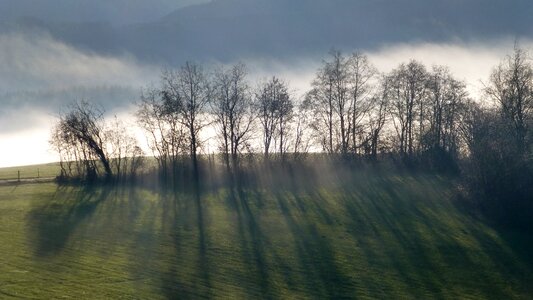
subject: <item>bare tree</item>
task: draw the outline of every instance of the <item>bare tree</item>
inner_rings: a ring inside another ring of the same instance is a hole
[[[387,120],[389,95],[390,91],[390,78],[386,76],[383,76],[379,84],[376,92],[370,99],[370,108],[368,124],[370,132],[368,137],[370,154],[373,159],[377,159],[377,154],[379,149],[380,139],[382,132]]]
[[[393,123],[396,129],[399,144],[398,146],[400,154],[412,157],[414,152],[419,147],[416,143],[416,120],[419,120],[418,131],[420,135],[424,131],[425,109],[425,100],[427,72],[424,66],[420,63],[413,60],[406,64],[402,64],[390,74],[391,86],[392,90],[390,94],[391,98],[391,111],[393,118]]]
[[[207,78],[201,66],[188,62],[177,71],[168,71],[163,73],[162,80],[162,91],[164,111],[170,114],[178,114],[178,121],[187,129],[188,135],[189,154],[195,166],[197,162],[197,154],[200,146],[199,133],[208,123],[205,116],[206,112],[206,107],[210,98],[210,90]]]
[[[485,90],[488,96],[492,99],[497,102],[502,116],[512,128],[512,133],[515,138],[517,149],[521,156],[528,148],[530,143],[527,139],[528,125],[531,119],[533,110],[533,67],[526,51],[516,46],[513,55],[507,57],[499,66],[495,68],[491,75],[489,84]]]
[[[260,85],[256,92],[255,97],[256,106],[258,111],[258,118],[261,124],[263,135],[263,146],[265,157],[268,157],[273,143],[277,143],[280,154],[286,153],[286,142],[287,128],[291,119],[293,110],[293,103],[286,83],[273,76],[270,80]]]
[[[294,133],[292,142],[293,146],[293,152],[295,155],[308,153],[311,147],[311,139],[308,133],[311,121],[310,108],[308,105],[308,102],[303,101],[298,105],[293,117],[294,129],[293,131]]]
[[[226,163],[229,167],[230,156],[235,163],[238,156],[249,144],[250,135],[254,118],[252,111],[252,98],[249,85],[246,81],[246,68],[244,64],[238,64],[229,69],[220,69],[215,74],[213,88],[213,97],[211,103],[211,111],[213,115],[215,124],[217,125],[221,142],[221,148],[224,155]]]
[[[370,100],[382,99],[378,98],[370,99],[372,88],[372,79],[374,79],[377,73],[376,69],[369,61],[367,56],[359,52],[355,52],[351,56],[348,62],[348,70],[350,78],[350,88],[351,100],[349,109],[351,117],[349,124],[349,130],[351,134],[351,147],[353,152],[356,153],[359,145],[357,138],[360,134],[361,129],[364,118],[375,103],[370,103]]]
[[[331,50],[329,61],[324,61],[323,65],[318,71],[311,90],[307,95],[308,106],[312,107],[316,121],[313,127],[318,134],[324,149],[329,152],[339,152],[345,155],[350,151],[357,154],[357,150],[361,145],[361,139],[364,135],[363,130],[365,118],[370,110],[369,96],[372,89],[372,79],[375,75],[376,71],[365,55],[357,52],[348,57],[344,56],[340,51]]]
[[[306,95],[305,102],[305,106],[310,108],[310,110],[313,115],[313,121],[310,125],[315,134],[315,137],[321,145],[323,150],[329,153],[333,153],[337,151],[335,130],[336,122],[334,115],[333,82],[327,75],[326,69],[320,69],[317,73],[316,77],[312,83],[312,88]]]
[[[59,157],[61,172],[61,177],[63,178],[79,176],[85,173],[82,169],[85,164],[78,159],[80,151],[78,143],[76,140],[71,139],[69,135],[65,135],[61,130],[60,124],[56,124],[53,128],[51,134],[51,138],[49,142],[53,149],[58,153]]]
[[[279,152],[282,157],[287,152],[289,143],[287,142],[288,130],[290,130],[290,123],[293,117],[293,110],[294,106],[293,101],[288,91],[288,87],[286,83],[282,83],[283,87],[279,90],[283,91],[279,94],[278,101],[274,103],[276,104],[277,116],[277,134],[278,140]]]
[[[350,96],[349,83],[348,60],[338,51],[333,49],[330,53],[331,57],[331,61],[324,61],[322,66],[317,72],[315,80],[312,83],[312,89],[308,92],[307,97],[308,105],[312,107],[316,122],[313,125],[314,130],[318,133],[323,147],[327,152],[332,153],[339,151],[343,153],[347,153],[349,140],[349,122],[350,118],[349,107]],[[325,126],[326,132],[323,131]]]
[[[82,161],[85,167],[86,178],[91,180],[97,176],[98,170],[94,160],[100,161],[103,167],[105,173],[106,179],[111,179],[113,174],[109,158],[105,149],[105,126],[103,116],[103,110],[85,101],[74,103],[67,113],[60,115],[59,123],[56,127],[52,137],[53,143],[57,147],[65,147],[58,153],[66,154],[77,161]]]
[[[347,154],[349,147],[349,136],[350,130],[349,126],[350,114],[349,108],[350,100],[350,75],[348,65],[349,60],[338,51],[333,50],[331,53],[332,61],[326,62],[325,69],[328,81],[332,82],[333,90],[332,96],[333,100],[333,109],[337,116],[339,123],[338,127],[340,142],[340,150],[342,154]]]
[[[180,121],[180,115],[178,110],[173,108],[167,102],[163,102],[162,91],[154,88],[148,88],[142,92],[136,115],[138,124],[145,132],[147,136],[147,141],[158,164],[161,171],[166,172],[171,171],[175,173],[179,156],[188,150],[186,143],[186,129]]]
[[[105,134],[106,147],[112,168],[117,177],[122,178],[129,176],[133,176],[141,165],[143,161],[144,151],[139,146],[136,140],[128,130],[125,124],[115,116],[112,122],[107,127]]]
[[[424,141],[426,148],[439,149],[453,155],[457,154],[458,143],[457,126],[458,126],[459,112],[467,98],[467,94],[464,83],[454,79],[446,67],[438,66],[434,66],[432,71],[428,75],[428,85],[427,92],[429,112],[428,118],[430,127],[428,131],[425,135]]]

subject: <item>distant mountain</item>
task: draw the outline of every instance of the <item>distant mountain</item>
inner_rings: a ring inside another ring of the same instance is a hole
[[[483,40],[504,37],[533,37],[533,6],[529,0],[500,1],[496,0],[399,0],[393,1],[375,0],[214,0],[207,3],[179,8],[154,21],[135,24],[130,22],[124,25],[106,22],[22,22],[17,26],[25,28],[43,28],[59,39],[80,48],[104,54],[130,53],[145,61],[177,64],[189,59],[212,59],[222,61],[254,57],[272,57],[289,59],[294,56],[321,54],[332,47],[368,49],[394,43],[422,42],[444,42],[454,40]],[[128,0],[100,0],[96,2],[110,1],[116,4],[125,1],[140,9],[152,1]],[[157,0],[161,8],[170,1]]]
[[[449,0],[445,1],[429,0],[275,0],[215,0],[209,3],[179,9],[156,22],[126,29],[130,48],[138,50],[137,55],[150,57],[160,57],[167,61],[195,58],[226,60],[254,56],[290,57],[294,55],[322,53],[333,47],[366,49],[392,43],[417,41],[440,42],[458,39],[465,40],[490,39],[505,36],[533,36],[533,6],[529,0],[500,1],[496,0]]]
[[[208,2],[210,0],[0,0],[0,20],[6,21],[29,17],[43,20],[49,22],[104,22],[114,24],[126,24],[148,22],[158,19],[170,11],[191,5]]]

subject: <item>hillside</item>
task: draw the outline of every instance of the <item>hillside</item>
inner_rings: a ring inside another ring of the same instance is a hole
[[[0,182],[7,180],[27,179],[50,178],[54,178],[60,174],[60,168],[59,163],[50,163],[48,164],[32,165],[24,166],[8,167],[0,168]]]
[[[4,258],[0,261],[0,292],[3,296],[51,298],[195,298],[202,297],[225,298],[399,298],[496,299],[527,298],[531,293],[532,271],[531,244],[522,233],[495,230],[487,223],[466,213],[458,203],[453,178],[431,174],[382,171],[368,169],[350,173],[330,169],[312,171],[289,169],[284,177],[263,172],[256,182],[203,185],[198,189],[155,189],[149,185],[117,188],[92,188],[59,187],[51,183],[15,186],[0,186],[0,252]]]

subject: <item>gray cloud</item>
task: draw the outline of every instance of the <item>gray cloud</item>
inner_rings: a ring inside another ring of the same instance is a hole
[[[121,85],[139,86],[145,83],[147,78],[153,78],[158,69],[137,63],[132,57],[125,56],[115,57],[98,55],[94,53],[86,53],[51,38],[45,34],[33,34],[29,35],[19,34],[2,34],[0,40],[0,90],[7,91],[17,90],[56,89],[72,86]]]
[[[157,80],[159,73],[159,67],[140,64],[130,56],[104,56],[93,53],[84,52],[56,40],[45,34],[0,34],[0,93],[0,132],[12,132],[42,125],[43,119],[37,116],[56,114],[67,104],[77,100],[85,99],[103,105],[107,109],[111,111],[126,107],[138,98],[140,88],[151,81]]]
[[[63,89],[51,89],[36,91],[22,91],[0,95],[0,132],[16,131],[37,125],[43,120],[35,116],[38,115],[58,115],[68,105],[77,100],[86,100],[101,106],[111,113],[127,108],[138,99],[140,88],[113,86],[92,86],[90,87],[70,87]]]
[[[40,119],[34,116],[36,112],[44,114],[57,114],[61,108],[75,100],[86,99],[100,104],[112,112],[127,108],[139,97],[140,88],[159,79],[160,67],[139,62],[130,55],[99,55],[95,53],[81,51],[45,34],[5,34],[0,36],[0,84],[0,132],[11,132],[39,125]],[[490,71],[504,55],[512,50],[513,38],[485,43],[401,43],[365,51],[381,71],[387,71],[412,58],[420,60],[429,67],[434,64],[448,65],[458,78],[466,80],[473,95],[480,92],[482,80],[486,80]],[[289,63],[285,60],[267,57],[243,59],[249,67],[251,82],[274,75],[287,79],[298,96],[307,90],[316,70],[326,53],[319,55],[302,55]],[[533,46],[530,40],[524,40],[522,44],[526,47]],[[23,119],[12,116],[24,116]]]

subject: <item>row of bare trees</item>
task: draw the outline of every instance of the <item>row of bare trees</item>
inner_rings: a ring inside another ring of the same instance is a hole
[[[199,150],[202,146],[201,131],[215,130],[218,149],[228,164],[244,152],[262,152],[267,159],[273,152],[282,157],[288,152],[303,153],[312,150],[355,157],[366,155],[376,158],[379,152],[396,152],[405,157],[412,157],[429,149],[439,149],[456,155],[459,150],[459,139],[456,131],[461,109],[468,101],[464,83],[455,79],[445,67],[435,67],[429,72],[421,63],[414,61],[401,65],[388,74],[380,74],[364,54],[356,53],[346,57],[338,51],[333,51],[330,57],[317,72],[310,91],[303,96],[301,101],[291,92],[288,83],[276,77],[260,82],[253,88],[247,79],[246,65],[240,64],[206,73],[200,66],[188,63],[177,71],[164,71],[160,87],[145,90],[137,114],[139,125],[147,132],[152,150],[162,168],[166,169],[176,165],[176,159],[187,153],[194,161]]]
[[[400,64],[389,73],[380,73],[363,53],[344,54],[333,50],[317,71],[310,90],[298,97],[290,88],[288,82],[275,76],[254,84],[249,82],[246,65],[240,63],[229,67],[219,67],[212,71],[190,61],[178,69],[162,72],[160,84],[143,90],[136,114],[137,125],[144,130],[151,152],[163,172],[172,173],[176,171],[181,160],[188,155],[196,165],[198,153],[207,152],[207,145],[216,146],[217,152],[221,153],[227,166],[234,165],[242,154],[262,152],[265,158],[284,157],[289,153],[323,152],[349,158],[369,157],[376,159],[383,153],[391,153],[409,161],[428,156],[434,159],[457,159],[475,153],[480,112],[486,113],[491,110],[468,97],[465,83],[455,78],[445,66],[434,66],[429,68],[414,60]],[[138,167],[138,159],[143,153],[118,119],[106,125],[102,111],[84,101],[73,106],[68,113],[62,115],[53,135],[52,142],[66,166],[62,170],[66,176],[77,172],[93,178],[102,169],[106,177],[134,172]],[[506,124],[505,135],[513,138],[513,148],[520,157],[530,153],[532,101],[531,62],[525,51],[518,49],[493,71],[483,99],[493,99],[493,111],[498,111],[501,123]]]
[[[143,92],[136,115],[139,125],[147,134],[150,147],[162,170],[174,170],[183,156],[188,155],[195,164],[198,154],[208,141],[202,138],[202,132],[210,132],[215,135],[211,142],[223,156],[226,164],[236,163],[239,155],[246,152],[251,153],[260,145],[266,157],[273,151],[282,154],[288,151],[290,145],[294,145],[293,140],[295,135],[289,132],[294,116],[294,96],[290,93],[287,83],[275,77],[258,84],[254,89],[248,81],[246,66],[242,64],[218,68],[213,72],[207,72],[197,64],[187,63],[177,71],[164,71],[160,86],[147,89]],[[296,135],[299,139],[297,149],[301,149],[303,130],[301,123]]]
[[[424,65],[413,60],[406,64],[401,64],[388,74],[380,74],[371,64],[366,56],[358,52],[345,57],[339,51],[333,51],[329,60],[324,62],[312,84],[312,90],[306,94],[305,105],[310,108],[313,115],[311,127],[315,133],[316,140],[326,152],[347,155],[368,155],[374,158],[381,152],[395,152],[406,158],[412,158],[428,150],[437,149],[457,156],[460,147],[459,138],[456,130],[460,120],[461,109],[469,102],[464,83],[454,78],[446,67],[434,66],[429,72]]]

